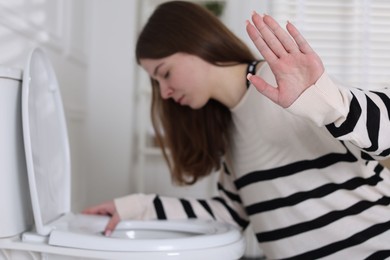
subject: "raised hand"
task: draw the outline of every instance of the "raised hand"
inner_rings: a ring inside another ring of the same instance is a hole
[[[253,83],[257,90],[277,104],[285,108],[289,107],[306,89],[315,83],[324,72],[324,67],[321,60],[293,24],[289,23],[286,26],[288,33],[269,15],[262,16],[254,12],[252,16],[252,20],[253,24],[248,21],[246,29],[249,36],[257,48],[269,65],[276,78],[277,86],[271,86],[260,77],[253,75],[248,75],[248,79]]]

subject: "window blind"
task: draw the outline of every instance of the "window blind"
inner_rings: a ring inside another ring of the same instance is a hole
[[[390,1],[386,0],[292,0],[269,0],[269,6],[271,15],[283,25],[288,20],[295,24],[322,59],[328,73],[346,84],[364,89],[374,89],[386,87],[390,87]]]

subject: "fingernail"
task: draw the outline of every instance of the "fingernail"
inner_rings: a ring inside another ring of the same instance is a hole
[[[108,237],[109,236],[111,236],[112,232],[111,230],[106,230],[104,235]]]
[[[262,18],[263,18],[263,15],[258,13],[254,10],[253,12],[252,10],[252,16],[258,15],[259,16]]]
[[[250,73],[247,74],[247,78],[250,82],[251,81],[251,77],[254,76]]]

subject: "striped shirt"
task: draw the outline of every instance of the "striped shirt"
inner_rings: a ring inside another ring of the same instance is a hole
[[[219,197],[202,200],[191,198],[174,198],[159,196],[155,194],[135,194],[114,200],[121,219],[163,219],[196,218],[213,219],[234,224],[244,229],[250,222],[264,254],[271,259],[382,259],[390,256],[390,173],[377,160],[389,156],[390,148],[390,91],[386,89],[379,91],[365,91],[337,86],[325,73],[314,85],[308,88],[289,109],[283,109],[259,93],[252,85],[239,103],[232,109],[233,123],[231,148],[226,155],[218,183]],[[257,73],[272,85],[276,85],[274,76],[266,63]]]

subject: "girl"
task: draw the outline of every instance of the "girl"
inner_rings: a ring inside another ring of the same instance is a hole
[[[319,258],[344,259],[383,258],[390,255],[390,195],[389,171],[375,160],[390,155],[389,90],[365,92],[336,85],[327,75],[319,58],[291,23],[287,25],[288,34],[270,17],[253,14],[252,23],[247,23],[247,32],[267,62],[259,62],[242,42],[236,37],[215,17],[200,6],[187,2],[176,1],[161,4],[154,12],[140,34],[136,50],[137,61],[150,76],[153,91],[152,104],[152,119],[158,140],[176,182],[182,184],[190,184],[220,168],[218,187],[220,196],[206,200],[161,197],[155,194],[134,194],[87,209],[84,213],[112,215],[106,230],[107,236],[121,219],[167,219],[190,218],[213,219],[230,223],[244,229],[251,223],[263,252],[269,259],[315,259]]]

